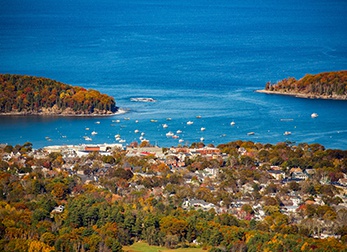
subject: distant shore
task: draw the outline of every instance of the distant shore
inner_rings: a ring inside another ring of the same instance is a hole
[[[273,95],[282,95],[291,96],[299,98],[310,99],[317,99],[334,100],[347,100],[347,96],[343,96],[331,95],[333,96],[323,95],[307,94],[292,92],[273,91],[267,90],[255,90],[255,92],[260,93],[268,94]]]

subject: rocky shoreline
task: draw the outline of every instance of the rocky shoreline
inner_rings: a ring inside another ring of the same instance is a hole
[[[335,100],[347,100],[347,96],[345,94],[344,96],[332,95],[331,96],[325,95],[308,94],[292,92],[279,91],[261,90],[255,90],[255,92],[260,93],[268,94],[273,95],[282,95],[291,96],[299,98],[310,99],[316,99]]]
[[[54,108],[42,108],[41,110],[37,111],[14,111],[6,113],[0,113],[0,116],[47,116],[68,117],[96,117],[111,116],[124,113],[124,111],[120,109],[119,110],[118,108],[116,112],[108,111],[101,111],[97,110],[92,113],[86,113],[82,111],[74,111],[73,109],[69,108],[68,108],[64,110],[57,109],[53,107]]]

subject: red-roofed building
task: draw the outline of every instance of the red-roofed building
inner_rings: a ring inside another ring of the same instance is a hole
[[[90,152],[99,152],[100,151],[100,147],[98,146],[85,146],[85,151]]]

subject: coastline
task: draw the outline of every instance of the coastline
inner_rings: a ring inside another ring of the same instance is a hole
[[[75,113],[53,112],[46,112],[48,111],[42,112],[16,112],[4,113],[0,113],[0,117],[3,116],[28,116],[57,117],[108,117],[127,113],[127,110],[122,109],[118,108],[116,112],[106,111],[108,112],[102,113],[95,113],[87,114],[79,113],[81,114]]]
[[[254,92],[267,94],[272,95],[279,95],[292,96],[297,98],[310,99],[314,99],[333,100],[347,101],[347,96],[336,96],[321,95],[307,94],[292,92],[273,91],[265,90],[255,90]]]

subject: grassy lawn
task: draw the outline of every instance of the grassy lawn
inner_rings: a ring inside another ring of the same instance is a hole
[[[124,246],[123,249],[126,252],[169,252],[206,252],[206,250],[204,250],[201,248],[187,248],[173,249],[169,249],[164,247],[156,246],[150,246],[146,243],[142,242],[137,242],[130,246]]]

